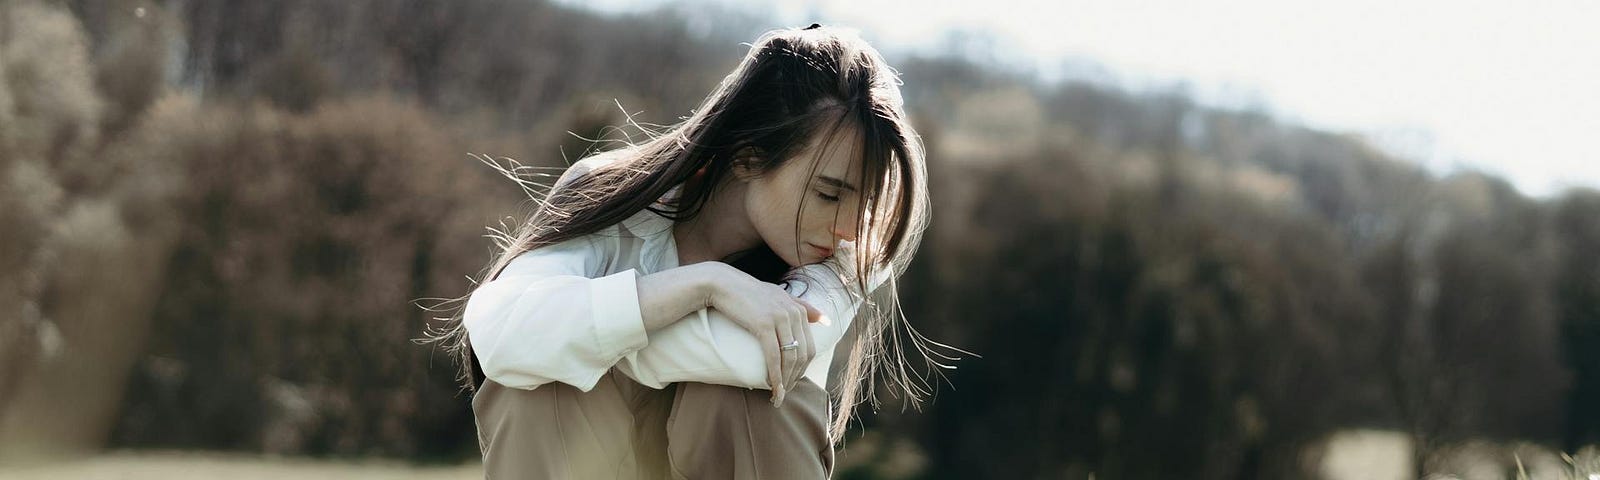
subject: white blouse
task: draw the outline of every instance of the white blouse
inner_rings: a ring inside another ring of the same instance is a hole
[[[559,381],[589,392],[604,373],[613,368],[643,385],[658,389],[674,382],[689,381],[752,388],[769,389],[761,341],[715,309],[702,309],[648,335],[644,329],[635,278],[679,266],[672,221],[647,209],[599,232],[525,252],[513,259],[496,279],[480,285],[467,300],[463,319],[475,355],[486,377],[507,387],[529,389]],[[841,253],[822,262],[791,269],[785,289],[830,317],[831,325],[809,324],[817,353],[803,376],[825,389],[833,352],[855,316],[861,297],[852,295],[834,271],[846,263],[847,254]],[[868,282],[871,289],[879,287],[887,275],[877,274]],[[842,244],[835,252],[850,252],[849,244]]]

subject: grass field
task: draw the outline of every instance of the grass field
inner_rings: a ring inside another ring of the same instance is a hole
[[[203,478],[232,480],[299,479],[347,479],[460,480],[482,478],[482,468],[475,462],[452,466],[423,466],[390,460],[334,460],[202,452],[112,451],[98,456],[23,467],[0,467],[0,480],[81,480],[138,480]],[[1522,464],[1530,480],[1600,480],[1600,448],[1590,447],[1572,457],[1534,445],[1474,442],[1452,448],[1438,466],[1444,471],[1430,479],[1488,480],[1516,478],[1518,462]],[[1329,437],[1319,470],[1327,480],[1380,480],[1408,478],[1412,471],[1409,439],[1397,432],[1376,430],[1346,430]],[[907,455],[877,456],[859,448],[873,443],[866,439],[855,444],[856,461],[841,456],[840,468],[870,470],[882,474],[887,463],[869,467],[859,462],[880,462]],[[918,471],[917,465],[888,470]]]
[[[419,466],[393,461],[347,461],[179,452],[111,452],[104,455],[85,459],[40,465],[0,469],[0,480],[143,480],[197,478],[236,480],[299,479],[340,479],[461,480],[482,478],[482,468],[475,463],[456,466]]]

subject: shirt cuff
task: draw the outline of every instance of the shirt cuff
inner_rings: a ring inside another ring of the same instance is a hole
[[[642,317],[636,284],[638,271],[634,269],[594,279],[591,285],[591,310],[594,316],[596,341],[600,351],[615,359],[644,347],[648,341]]]

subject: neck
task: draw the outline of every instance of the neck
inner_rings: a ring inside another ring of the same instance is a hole
[[[743,183],[731,181],[716,188],[698,213],[692,218],[674,224],[673,233],[680,265],[686,265],[707,261],[727,261],[731,255],[760,245],[761,241],[743,208]]]

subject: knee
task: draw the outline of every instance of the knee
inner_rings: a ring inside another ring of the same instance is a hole
[[[680,383],[668,423],[669,454],[675,469],[691,478],[815,478],[827,475],[832,466],[833,452],[826,434],[829,407],[826,392],[807,380],[786,398],[782,407],[775,407],[769,402],[771,391],[695,383]]]

